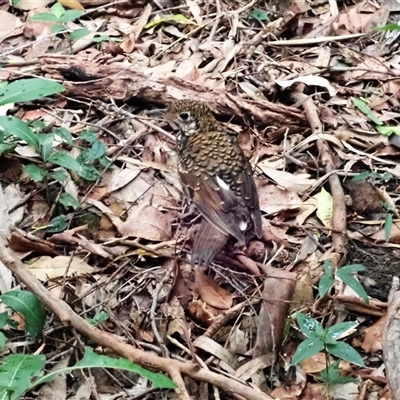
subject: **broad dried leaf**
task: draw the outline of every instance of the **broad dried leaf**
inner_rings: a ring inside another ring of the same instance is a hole
[[[310,189],[314,185],[316,181],[315,179],[311,179],[309,174],[292,174],[288,172],[284,171],[280,171],[265,165],[262,161],[258,165],[267,176],[273,180],[280,186],[291,191],[298,193],[302,193]]]
[[[232,294],[227,291],[221,287],[209,276],[204,274],[198,267],[195,272],[195,289],[200,295],[203,301],[212,306],[219,309],[229,309],[232,305],[233,301]]]
[[[261,210],[269,214],[274,214],[280,212],[284,210],[290,210],[299,208],[302,204],[302,201],[299,196],[295,192],[279,188],[276,185],[270,184],[264,181],[256,180],[257,185],[258,189],[260,206]]]
[[[315,86],[325,88],[328,92],[332,98],[336,93],[335,89],[330,83],[327,79],[319,76],[311,75],[307,75],[305,76],[300,76],[294,79],[290,80],[277,80],[274,82],[284,88],[287,88],[291,86],[295,83],[302,83],[309,86]]]
[[[365,329],[363,337],[361,344],[361,348],[367,353],[375,354],[378,352],[382,351],[382,346],[384,327],[386,322],[387,316],[385,315],[376,322],[371,326]]]
[[[84,7],[82,6],[78,0],[58,0],[58,2],[62,4],[65,7],[75,10],[85,11]]]
[[[332,227],[333,205],[333,199],[330,193],[328,192],[322,187],[320,192],[313,197],[318,200],[317,211],[317,215],[319,219],[320,219],[324,226],[328,227]]]
[[[58,256],[53,258],[49,256],[42,256],[30,264],[25,264],[28,269],[40,280],[44,282],[57,278],[63,277],[67,271],[67,276],[90,274],[94,273],[97,270],[78,257]]]
[[[124,222],[118,228],[119,233],[123,236],[143,238],[144,239],[156,241],[165,241],[171,239],[172,235],[171,228],[171,221],[167,214],[163,213],[154,207],[149,205],[145,205],[137,210],[134,214],[129,215],[128,219]]]
[[[52,0],[22,0],[18,2],[15,3],[17,3],[14,7],[21,10],[26,11],[44,7],[49,4],[53,2]]]

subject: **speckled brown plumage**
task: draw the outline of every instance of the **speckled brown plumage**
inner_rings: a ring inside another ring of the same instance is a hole
[[[261,237],[261,216],[257,191],[254,181],[251,167],[242,150],[238,145],[236,136],[228,132],[214,117],[206,104],[199,102],[181,100],[174,103],[169,110],[169,116],[179,125],[179,132],[177,136],[178,170],[186,195],[191,199],[211,226],[207,227],[203,224],[202,230],[198,232],[195,240],[192,260],[200,262],[208,263],[221,248],[215,245],[208,249],[209,245],[202,245],[201,240],[205,241],[206,231],[215,234],[216,228],[222,235],[221,243],[226,241],[226,237],[230,235],[236,238],[241,246],[245,244],[245,234],[251,227],[256,237]]]

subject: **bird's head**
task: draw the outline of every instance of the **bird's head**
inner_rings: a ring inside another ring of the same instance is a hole
[[[177,100],[169,108],[168,112],[169,118],[179,126],[181,133],[187,136],[191,136],[197,133],[206,132],[219,129],[221,127],[214,117],[210,109],[206,103],[188,100]]]

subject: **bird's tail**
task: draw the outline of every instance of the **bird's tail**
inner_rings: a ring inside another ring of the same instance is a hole
[[[204,218],[203,218],[196,235],[194,239],[191,261],[192,265],[199,264],[208,265],[226,243],[229,237],[223,233],[212,225]]]

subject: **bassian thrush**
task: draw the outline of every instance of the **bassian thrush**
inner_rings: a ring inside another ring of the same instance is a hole
[[[262,227],[258,196],[251,165],[238,144],[236,135],[228,132],[226,128],[215,119],[207,104],[200,102],[184,100],[173,102],[169,109],[169,117],[180,127],[177,137],[178,171],[185,194],[197,207],[204,218],[195,237],[192,252],[192,263],[202,263],[206,265],[211,261],[226,242],[230,235],[237,239],[240,246],[245,245],[245,234],[251,230],[260,239],[262,234]]]

